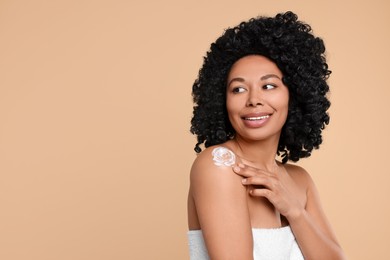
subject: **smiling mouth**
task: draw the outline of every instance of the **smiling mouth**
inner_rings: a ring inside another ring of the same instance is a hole
[[[263,115],[265,116],[253,117],[245,117],[243,118],[244,120],[253,121],[263,120],[268,118],[271,116],[269,115]]]

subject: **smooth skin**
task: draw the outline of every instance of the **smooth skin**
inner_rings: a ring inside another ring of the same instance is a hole
[[[217,166],[213,163],[211,151],[216,147],[209,147],[199,154],[192,166],[190,177],[190,187],[188,201],[188,221],[190,230],[202,230],[206,245],[211,259],[216,260],[238,259],[243,260],[253,259],[253,241],[251,228],[277,228],[290,225],[305,259],[345,259],[343,252],[339,245],[322,209],[317,190],[310,176],[303,168],[287,164],[283,165],[275,160],[279,137],[288,113],[288,89],[282,82],[282,74],[275,64],[267,58],[257,55],[251,55],[240,59],[232,67],[227,80],[227,109],[230,121],[236,132],[235,138],[220,145],[233,151],[237,157],[236,163],[233,167]]]

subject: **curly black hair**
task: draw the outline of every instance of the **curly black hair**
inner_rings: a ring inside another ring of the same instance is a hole
[[[261,55],[273,61],[281,71],[283,75],[283,83],[289,88],[289,109],[287,118],[282,130],[278,146],[278,155],[282,155],[282,162],[285,163],[289,160],[296,162],[301,158],[309,157],[313,149],[318,149],[322,141],[322,131],[329,122],[329,116],[327,112],[331,102],[326,97],[329,87],[326,81],[331,73],[325,59],[325,47],[322,39],[314,36],[311,27],[298,19],[297,15],[292,12],[278,13],[275,17],[260,17],[251,19],[225,31],[223,35],[217,39],[205,56],[203,65],[193,85],[192,92],[194,107],[190,132],[197,135],[197,143],[194,149],[197,153],[201,152],[200,145],[204,143],[205,147],[220,144],[234,137],[235,132],[228,118],[226,107],[226,90],[228,74],[233,64],[239,59],[248,55]]]

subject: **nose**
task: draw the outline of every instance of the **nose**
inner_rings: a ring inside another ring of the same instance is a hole
[[[248,95],[247,104],[245,105],[255,107],[257,106],[261,106],[264,105],[262,100],[261,97],[260,91],[250,91]]]

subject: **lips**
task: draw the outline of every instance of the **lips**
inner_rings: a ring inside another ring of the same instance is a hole
[[[241,117],[242,118],[245,125],[250,128],[257,128],[263,126],[269,119],[272,115],[272,113],[249,113],[251,114],[247,114]]]
[[[265,116],[251,117],[245,117],[242,119],[246,120],[253,121],[259,120],[263,120],[267,118],[269,118],[270,115],[263,115]]]

